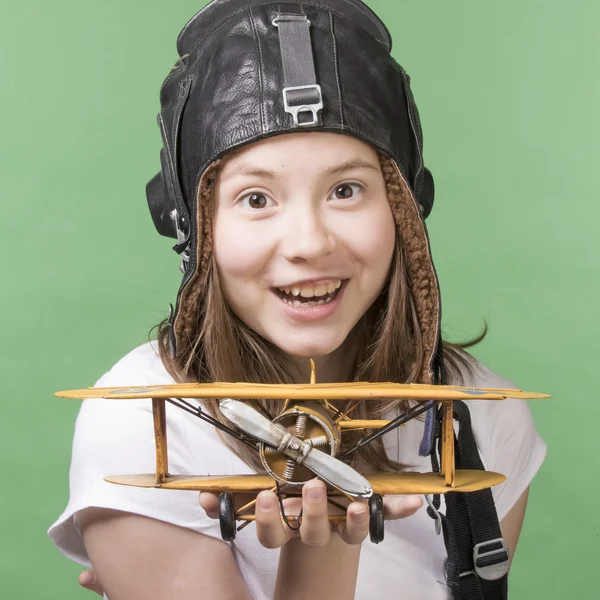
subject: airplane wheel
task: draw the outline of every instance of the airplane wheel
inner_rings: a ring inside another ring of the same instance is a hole
[[[369,512],[370,516],[369,531],[371,543],[372,542],[376,544],[384,540],[384,517],[383,500],[381,494],[373,494],[369,499]]]
[[[219,521],[221,534],[223,541],[233,541],[236,536],[236,525],[233,494],[226,492],[222,492],[219,497]]]

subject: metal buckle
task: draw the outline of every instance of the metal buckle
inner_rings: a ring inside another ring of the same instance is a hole
[[[286,22],[295,21],[306,21],[309,27],[311,26],[311,22],[306,17],[306,15],[286,14],[278,14],[271,21],[273,26],[277,28],[279,27],[279,21],[288,21]]]
[[[185,234],[181,228],[180,229],[178,212],[175,208],[170,213],[170,217],[176,230],[177,236],[177,241],[178,245],[185,241]],[[180,253],[181,257],[180,270],[184,274],[186,270],[190,259],[190,255],[189,244],[187,248]]]
[[[435,507],[432,500],[430,495],[425,494],[424,497],[429,507],[434,514],[435,526],[435,531],[437,535],[440,535],[442,528],[442,522],[441,515]]]
[[[318,121],[318,112],[323,109],[322,93],[320,85],[316,84],[311,85],[291,87],[285,87],[282,91],[285,111],[293,116],[293,127],[304,127],[317,125]],[[318,102],[311,104],[304,104],[293,106],[288,103],[287,93],[295,90],[313,90],[317,92],[318,96]],[[301,113],[311,112],[313,119],[311,121],[300,123],[298,120],[298,114]]]
[[[480,543],[475,545],[473,551],[473,563],[475,572],[480,578],[491,581],[499,579],[508,573],[509,567],[509,555],[507,546],[502,537]]]

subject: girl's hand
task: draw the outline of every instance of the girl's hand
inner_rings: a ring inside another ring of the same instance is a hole
[[[302,521],[299,530],[293,530],[284,523],[281,517],[279,502],[274,492],[264,491],[258,494],[255,510],[257,538],[262,545],[268,548],[279,548],[293,538],[300,537],[305,546],[324,547],[329,541],[333,529],[347,544],[359,544],[368,536],[369,526],[369,513],[367,501],[355,501],[348,504],[346,511],[346,522],[330,523],[327,516],[331,514],[344,514],[343,509],[338,509],[327,502],[326,485],[320,480],[316,479],[308,482],[302,487],[302,498],[290,498],[283,501],[286,514],[297,515],[302,508]],[[404,518],[413,514],[424,504],[421,496],[386,496],[384,500],[384,518],[390,520]],[[210,518],[218,518],[218,495],[204,492],[200,494],[200,504]]]

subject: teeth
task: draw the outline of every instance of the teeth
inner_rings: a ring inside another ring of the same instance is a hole
[[[329,302],[331,298],[325,299],[320,297],[333,293],[340,288],[342,284],[342,280],[339,280],[324,284],[322,283],[315,286],[308,285],[301,287],[298,286],[284,287],[277,288],[288,295],[296,297],[306,298],[306,299],[315,297],[320,298],[318,301],[303,301],[303,302],[284,299],[288,304],[295,306],[303,305],[306,306],[311,306],[323,304]]]
[[[300,306],[307,307],[316,306],[320,305],[327,304],[333,301],[332,297],[327,299],[323,299],[316,301],[305,301],[282,299],[286,303],[295,307],[302,307]]]
[[[342,283],[340,279],[339,280],[325,284],[318,284],[315,286],[310,285],[300,286],[283,287],[277,288],[288,295],[299,296],[305,298],[318,297],[333,293],[340,288]]]

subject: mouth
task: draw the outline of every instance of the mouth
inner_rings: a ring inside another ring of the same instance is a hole
[[[274,287],[270,289],[285,303],[291,306],[298,307],[305,307],[318,306],[330,303],[334,301],[347,281],[338,279],[310,284],[295,285],[288,287]]]

